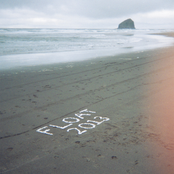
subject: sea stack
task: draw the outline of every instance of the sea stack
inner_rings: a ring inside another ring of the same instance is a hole
[[[134,21],[132,19],[128,19],[119,24],[118,29],[135,29]]]

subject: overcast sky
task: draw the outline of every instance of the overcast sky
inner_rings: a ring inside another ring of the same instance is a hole
[[[59,28],[117,28],[119,23],[128,18],[132,18],[135,23],[135,27],[140,29],[147,28],[165,28],[174,29],[174,0],[0,0],[0,28],[15,27],[15,28],[24,27],[33,27],[50,28],[54,27]]]

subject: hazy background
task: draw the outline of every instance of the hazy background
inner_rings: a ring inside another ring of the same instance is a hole
[[[174,29],[174,0],[112,0],[36,0],[0,0],[0,28],[14,27],[16,28],[25,27],[25,28],[29,27],[52,28],[52,27],[59,28],[117,28],[118,24],[124,20],[128,18],[132,18],[134,20],[136,28],[142,29],[147,28],[156,29],[154,28]]]

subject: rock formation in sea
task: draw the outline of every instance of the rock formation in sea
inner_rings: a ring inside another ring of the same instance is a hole
[[[119,24],[118,29],[135,29],[134,21],[132,19],[128,19],[124,21]]]

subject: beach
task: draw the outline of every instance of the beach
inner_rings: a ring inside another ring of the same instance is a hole
[[[119,55],[88,60],[80,62],[72,62],[47,65],[23,67],[0,71],[0,143],[1,147],[0,172],[9,174],[16,173],[20,174],[37,173],[45,173],[96,174],[106,173],[115,174],[147,174],[151,173],[156,174],[172,173],[174,170],[174,160],[173,156],[174,148],[174,131],[173,106],[174,94],[173,90],[174,78],[174,46],[146,51],[139,51]],[[170,37],[174,34],[170,32]]]

